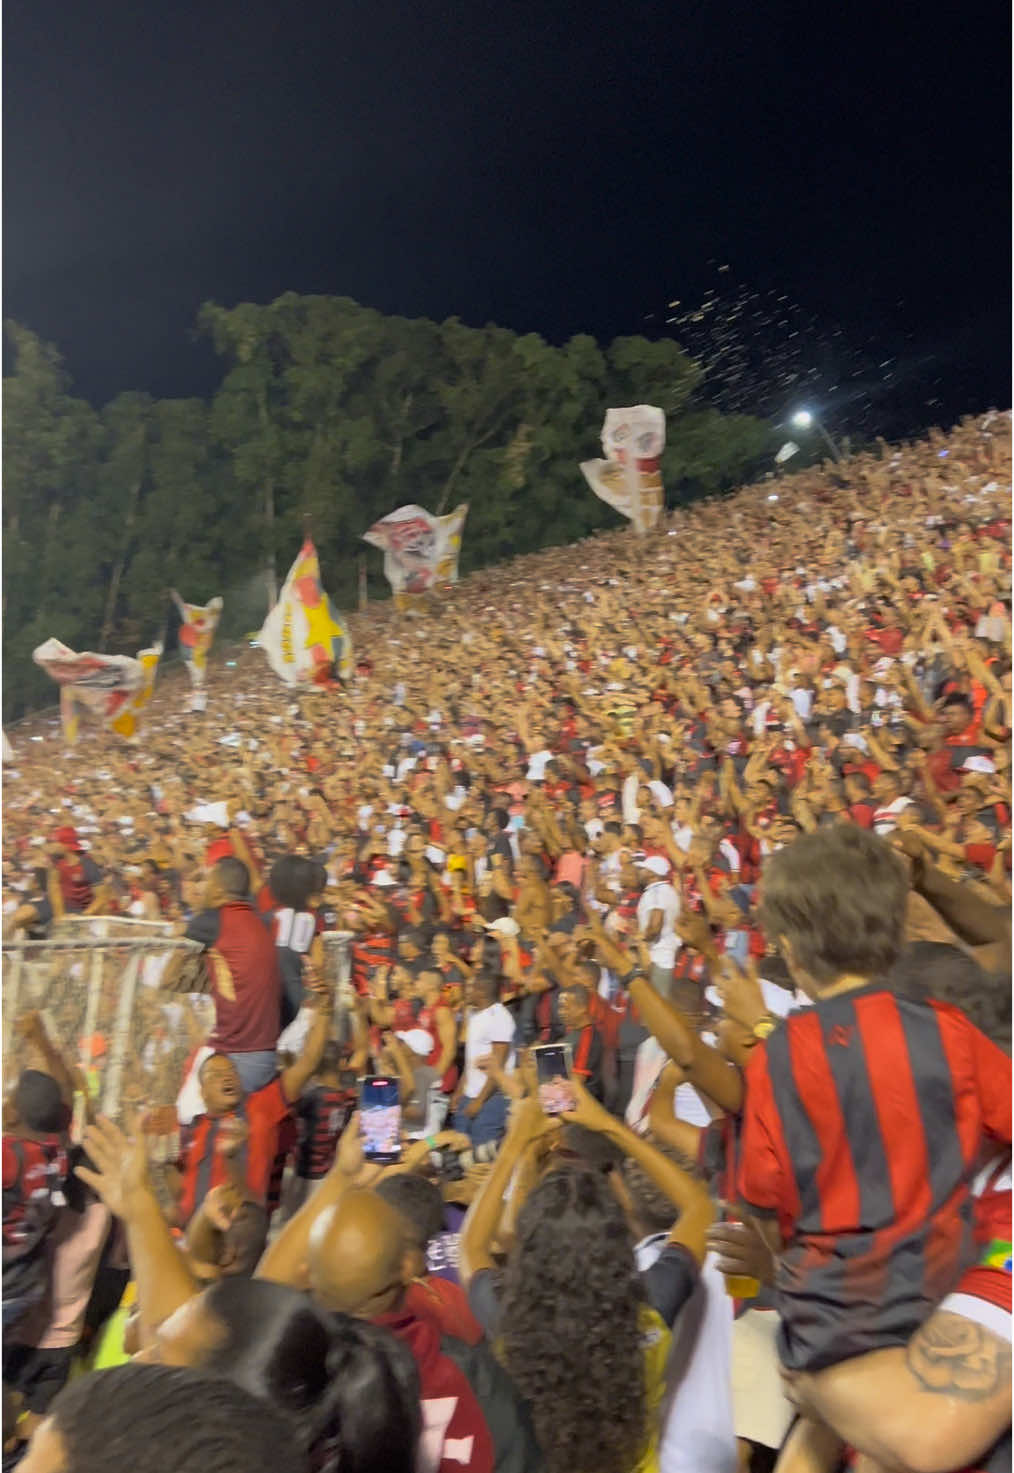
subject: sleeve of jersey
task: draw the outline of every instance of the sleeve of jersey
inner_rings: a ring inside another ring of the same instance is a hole
[[[671,1329],[679,1312],[692,1294],[698,1280],[697,1264],[689,1252],[683,1245],[669,1243],[652,1266],[641,1274],[642,1293],[648,1305],[658,1313],[666,1325]]]
[[[737,1189],[743,1208],[760,1217],[784,1217],[788,1214],[787,1189],[779,1153],[774,1145],[780,1134],[778,1113],[774,1101],[767,1064],[766,1050],[762,1046],[755,1049],[743,1077],[746,1087],[737,1179]]]
[[[961,1316],[1009,1343],[1012,1339],[1011,1324],[1012,1295],[1011,1290],[1011,1243],[994,1241],[986,1246],[978,1263],[965,1273],[954,1292],[947,1296],[939,1306],[939,1311]]]
[[[193,916],[187,924],[184,934],[187,939],[194,941],[205,947],[212,947],[217,941],[220,933],[221,919],[219,910],[209,910],[200,912]]]
[[[1012,1123],[1012,1076],[1011,1059],[976,1028],[968,1026],[971,1035],[978,1092],[984,1127],[993,1139],[1004,1145],[1011,1145]]]

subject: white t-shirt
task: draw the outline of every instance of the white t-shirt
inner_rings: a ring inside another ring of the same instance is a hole
[[[488,1078],[484,1071],[476,1067],[476,1061],[489,1055],[494,1044],[512,1044],[516,1027],[514,1020],[508,1010],[501,1003],[495,1003],[480,1012],[473,1013],[469,1019],[466,1036],[464,1094],[467,1099],[475,1099],[482,1091]],[[512,1049],[508,1055],[508,1069],[512,1063]]]
[[[673,967],[681,942],[675,931],[675,925],[680,915],[680,898],[674,887],[667,881],[661,879],[647,886],[638,904],[637,913],[638,926],[642,931],[647,928],[653,912],[661,910],[663,914],[662,927],[658,937],[650,944],[649,951],[652,964],[663,969]]]
[[[702,1266],[696,1289],[679,1313],[672,1330],[672,1347],[666,1369],[666,1390],[661,1411],[658,1456],[660,1473],[737,1473],[738,1461],[729,1370],[732,1343],[733,1305],[725,1289],[725,1282],[710,1253]],[[635,1250],[638,1269],[643,1273],[658,1259],[668,1236],[660,1233],[639,1243]]]
[[[546,767],[555,754],[548,749],[544,749],[529,756],[529,764],[526,776],[527,781],[533,782],[540,782],[544,780]]]

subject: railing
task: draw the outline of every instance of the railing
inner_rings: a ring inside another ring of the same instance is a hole
[[[26,1012],[40,1011],[50,1036],[66,1055],[77,1058],[94,1102],[109,1118],[120,1119],[137,1111],[164,1110],[175,1104],[191,1054],[206,1040],[214,1021],[213,999],[200,994],[162,992],[160,985],[169,958],[182,952],[195,955],[201,948],[175,935],[168,923],[109,917],[69,917],[54,925],[50,939],[3,942],[2,1007],[4,1072],[8,1080],[22,1068],[24,1044],[15,1024]],[[336,986],[335,1035],[343,1040],[348,1034],[345,989],[348,981],[350,932],[324,934],[325,969]]]

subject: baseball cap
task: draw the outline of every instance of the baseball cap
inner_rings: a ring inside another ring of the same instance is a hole
[[[486,929],[499,935],[509,937],[517,937],[520,933],[520,928],[516,920],[510,917],[503,917],[491,922],[484,922]]]
[[[653,855],[639,860],[638,866],[660,878],[666,878],[670,873],[670,866],[667,860],[660,856]]]

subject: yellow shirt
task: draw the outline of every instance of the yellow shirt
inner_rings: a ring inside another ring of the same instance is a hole
[[[660,1415],[666,1384],[666,1370],[672,1342],[671,1334],[658,1312],[645,1305],[638,1311],[645,1373],[645,1404],[647,1441],[641,1458],[633,1473],[659,1473],[658,1448],[660,1429]]]

